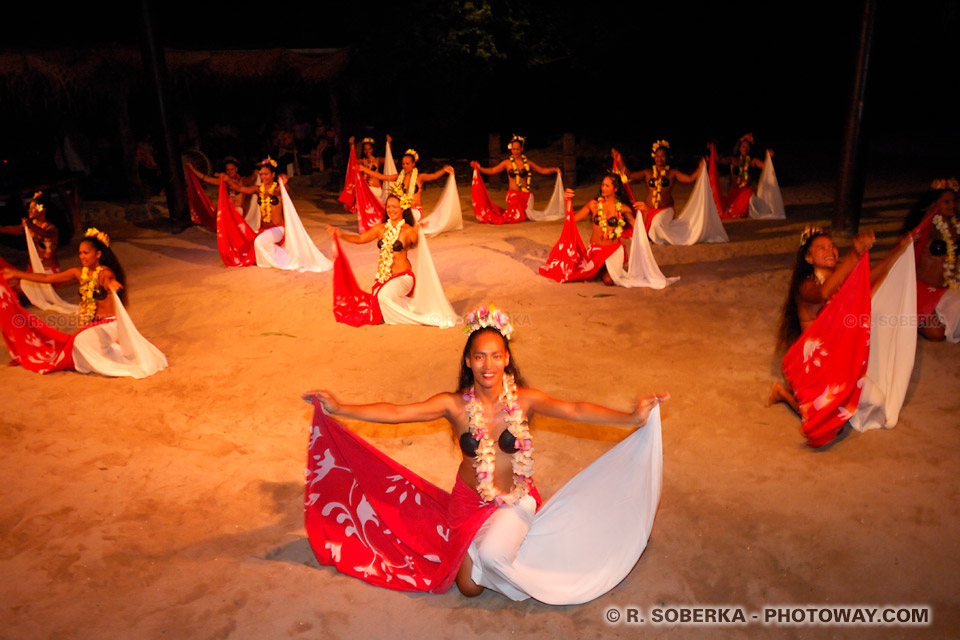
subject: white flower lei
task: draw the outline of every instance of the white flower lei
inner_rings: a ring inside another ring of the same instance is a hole
[[[494,502],[498,505],[502,504],[513,505],[529,493],[533,466],[533,454],[532,440],[527,423],[517,400],[517,391],[513,375],[505,373],[503,377],[503,388],[499,399],[506,417],[507,428],[515,438],[517,451],[512,454],[513,486],[511,493],[503,493],[493,483],[496,457],[495,444],[487,425],[483,406],[476,398],[474,386],[463,395],[469,420],[469,432],[478,443],[474,464],[478,485],[477,491],[484,502]]]
[[[392,187],[392,193],[401,199],[401,207],[405,209],[412,206],[417,184],[418,174],[418,169],[415,168],[411,171],[409,184],[405,193],[403,185],[405,176],[405,171],[401,169]]]
[[[957,273],[956,264],[956,244],[950,229],[950,224],[945,220],[941,214],[936,214],[932,220],[945,242],[947,247],[947,251],[943,267],[943,273],[945,285],[955,290],[960,291],[960,274]],[[953,228],[960,234],[960,220],[955,215],[953,218]]]
[[[378,262],[378,270],[376,280],[382,284],[387,282],[392,275],[392,267],[394,259],[393,245],[398,238],[405,221],[402,219],[394,226],[393,220],[388,220],[385,224],[385,229],[381,241],[380,252]]]

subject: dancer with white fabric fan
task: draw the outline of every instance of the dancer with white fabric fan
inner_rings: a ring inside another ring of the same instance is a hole
[[[472,186],[472,199],[475,216],[479,222],[491,224],[506,224],[522,222],[532,213],[531,219],[541,220],[560,219],[559,200],[554,197],[557,216],[547,212],[532,212],[531,178],[534,171],[542,175],[557,174],[558,180],[554,193],[560,186],[560,169],[556,167],[545,168],[528,159],[524,152],[525,138],[515,134],[509,143],[510,157],[490,168],[483,167],[475,160],[469,164],[474,170]],[[479,173],[486,175],[494,175],[506,171],[509,181],[507,196],[507,209],[502,209],[492,203]]]

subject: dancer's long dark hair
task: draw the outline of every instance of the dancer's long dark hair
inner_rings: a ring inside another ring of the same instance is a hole
[[[798,311],[797,298],[801,284],[814,275],[814,266],[805,259],[813,241],[817,238],[823,236],[830,237],[824,230],[812,234],[797,250],[794,267],[786,299],[783,306],[777,337],[777,352],[784,352],[801,336],[801,331]]]
[[[125,273],[116,256],[110,248],[95,236],[85,236],[81,242],[89,243],[95,250],[100,252],[100,256],[99,263],[113,271],[115,279],[124,287],[117,292],[122,304],[126,305],[128,301],[127,290],[127,285]]]
[[[613,172],[607,172],[604,177],[612,180],[615,192],[615,196],[621,203],[629,208],[631,205],[631,200],[619,175]],[[602,195],[602,191],[599,191],[595,199],[599,199]]]
[[[924,194],[910,210],[905,218],[901,233],[905,234],[918,226],[926,216],[930,207],[948,190],[945,189],[933,189]]]
[[[458,385],[458,392],[464,392],[473,387],[475,382],[472,370],[466,363],[467,359],[469,358],[472,345],[478,335],[486,333],[492,333],[500,337],[503,341],[505,350],[509,357],[509,362],[505,369],[505,373],[512,374],[515,382],[518,387],[525,386],[514,357],[511,351],[509,339],[504,336],[497,328],[491,326],[478,329],[471,333],[466,342],[463,351],[460,361],[460,369]]]

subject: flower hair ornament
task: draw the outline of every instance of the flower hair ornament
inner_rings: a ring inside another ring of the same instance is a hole
[[[935,190],[951,190],[956,192],[960,191],[960,184],[955,177],[950,177],[952,178],[935,180],[931,184],[931,188]]]
[[[800,239],[800,247],[802,247],[813,237],[819,235],[824,235],[825,231],[821,227],[813,226],[807,226],[801,234]]]
[[[277,167],[277,162],[268,155],[261,163],[261,166],[265,166],[269,165],[272,166],[275,170]]]
[[[376,144],[373,138],[369,137],[364,137],[361,142],[361,146],[368,143],[372,146]]]
[[[659,148],[670,149],[670,143],[666,140],[662,139],[654,142],[652,146],[652,150],[651,157],[655,156],[656,152]]]
[[[517,134],[513,134],[508,144],[508,148],[515,142],[519,142],[522,149],[525,145],[526,138]]]
[[[110,243],[110,238],[105,232],[101,231],[94,227],[91,227],[86,230],[84,237],[95,237],[105,246],[109,247]]]
[[[405,151],[403,155],[407,155],[411,156],[414,160],[414,163],[417,163],[419,160],[419,156],[416,150],[412,148],[410,148]]]
[[[754,144],[754,138],[752,133],[747,133],[739,138],[739,142],[744,142],[744,141],[748,142],[751,146]]]
[[[465,324],[464,333],[468,335],[482,328],[488,327],[492,327],[498,330],[504,338],[509,339],[513,333],[513,327],[510,321],[508,314],[491,304],[486,307],[481,306],[468,313],[465,319]]]

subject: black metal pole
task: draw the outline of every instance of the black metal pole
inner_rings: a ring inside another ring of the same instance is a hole
[[[141,21],[143,34],[141,52],[144,69],[148,83],[153,88],[156,100],[158,123],[162,134],[159,141],[161,159],[161,169],[164,178],[166,198],[172,227],[175,232],[179,232],[191,225],[185,182],[179,149],[170,124],[170,109],[166,89],[166,69],[164,53],[155,36],[152,17],[148,0],[141,0]]]
[[[835,207],[832,224],[833,230],[848,236],[856,234],[859,228],[865,180],[865,168],[862,156],[863,142],[863,120],[866,88],[877,0],[864,0],[858,53],[843,144]]]

